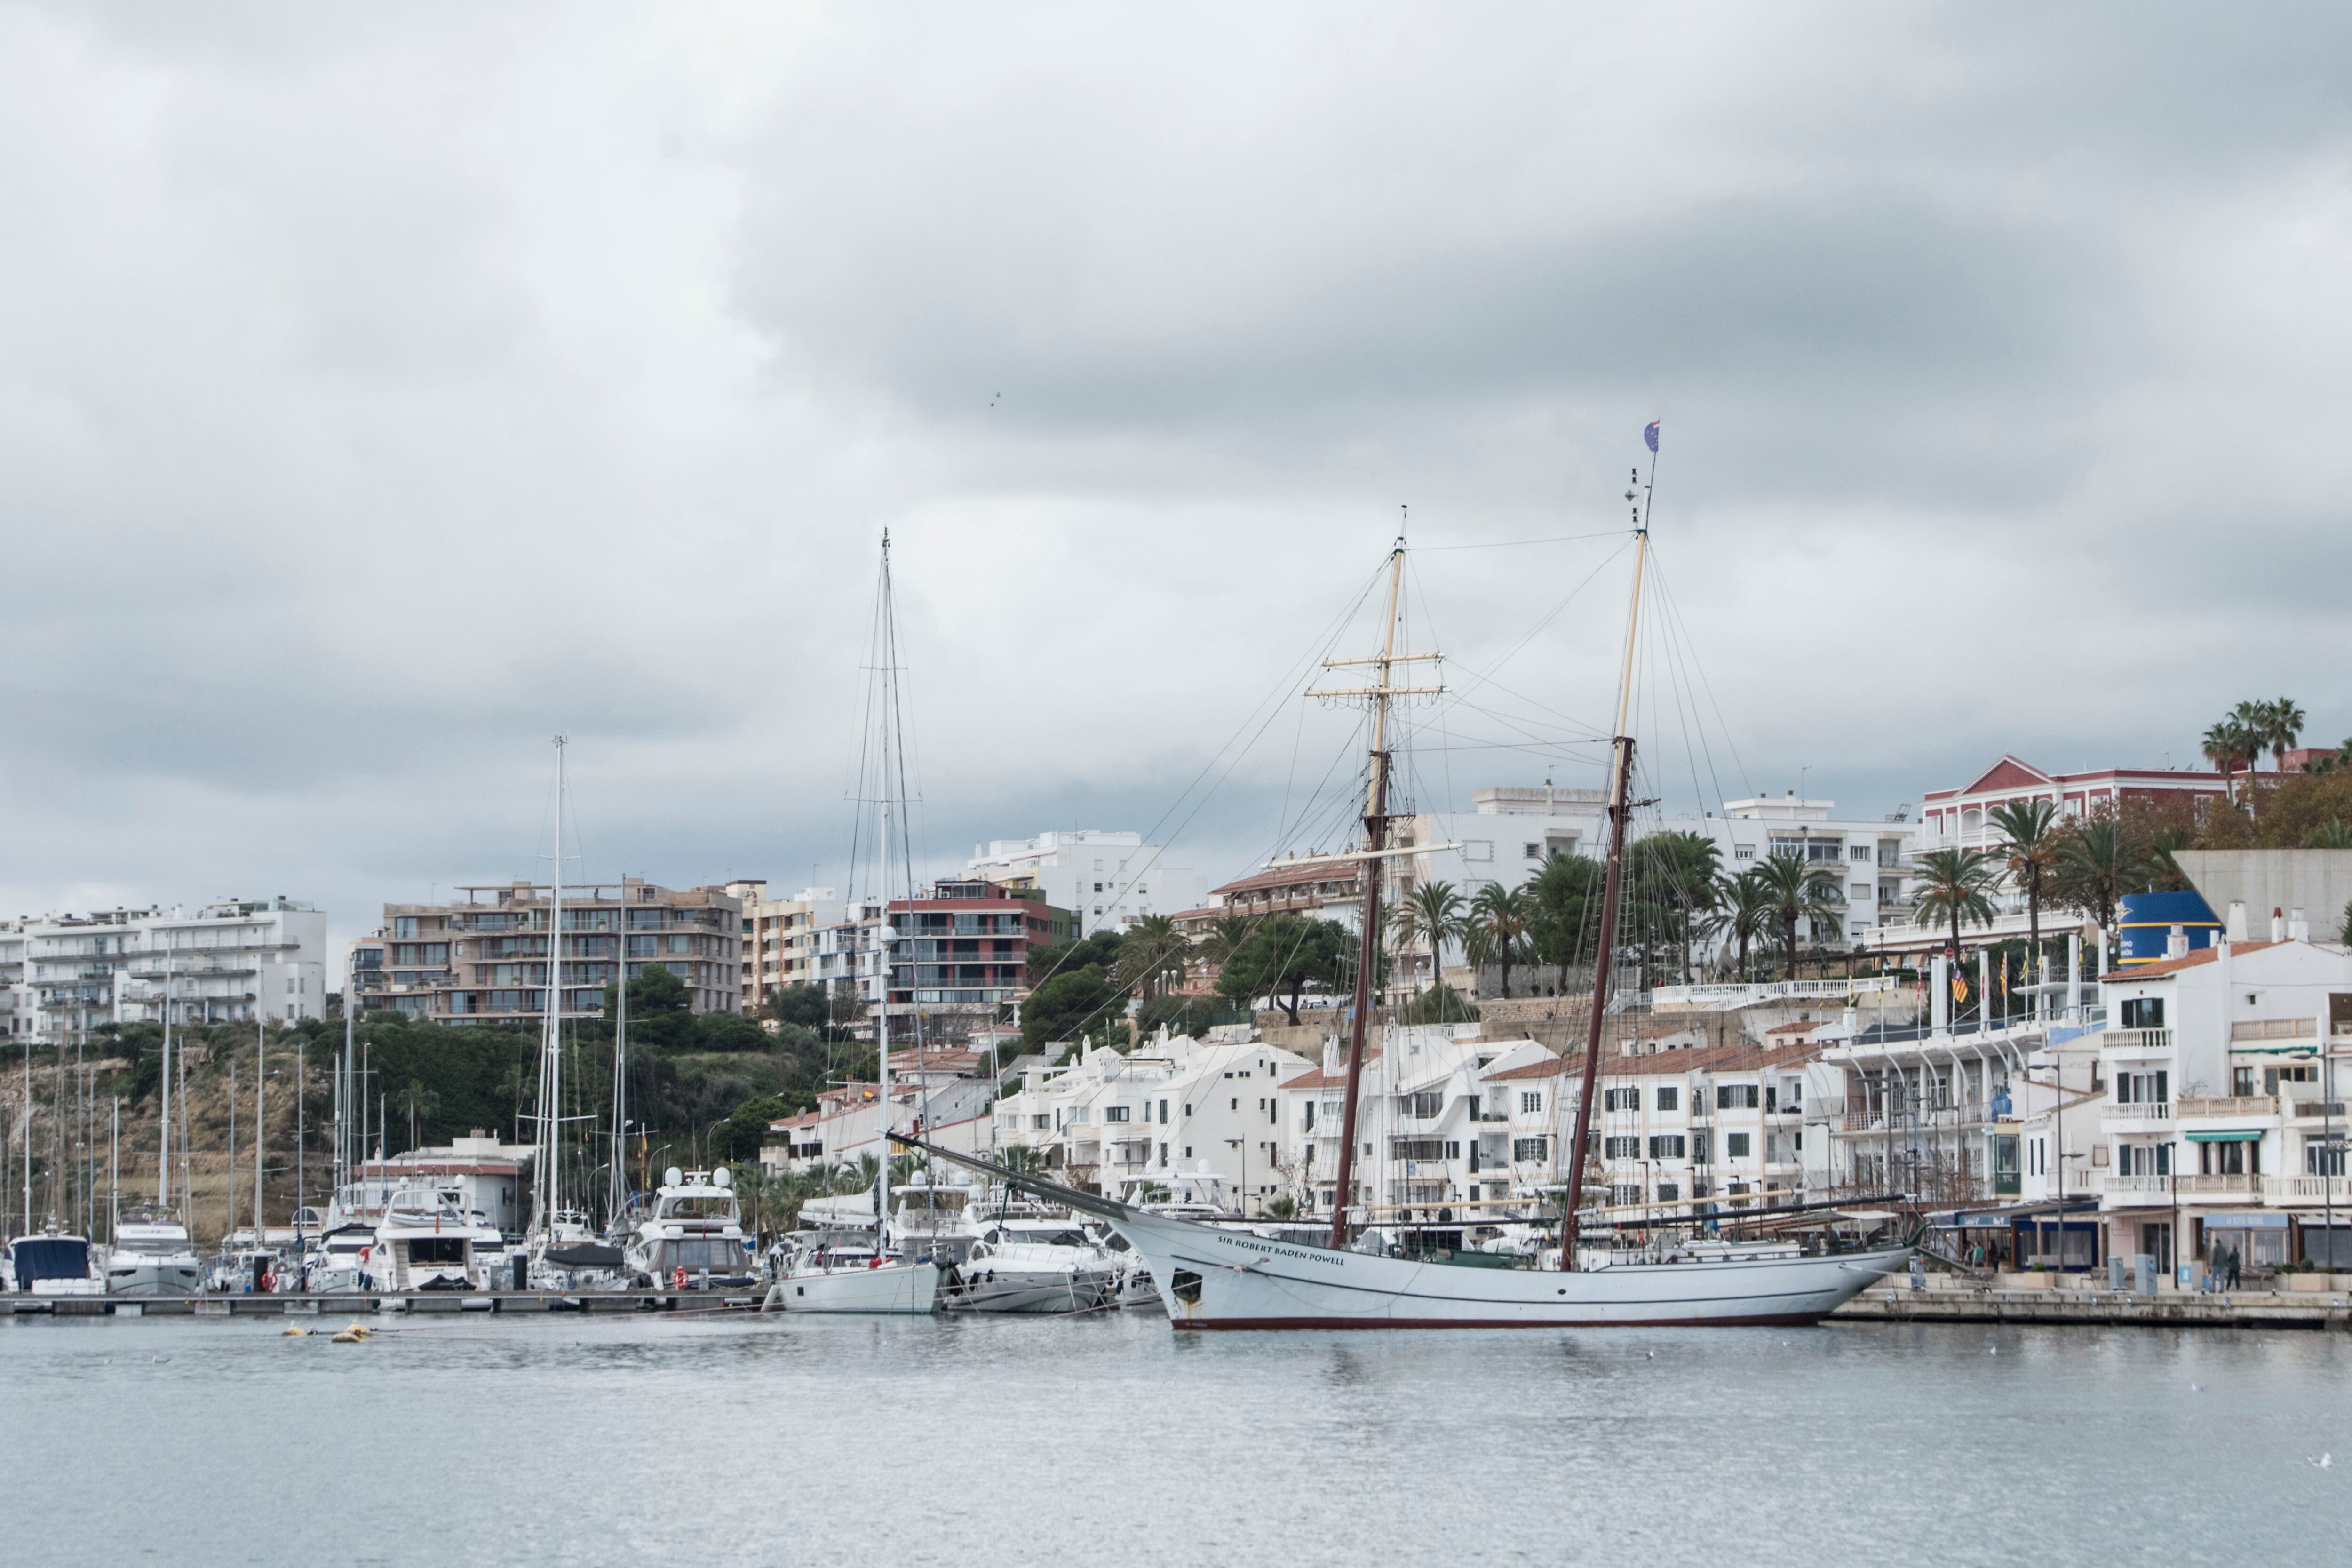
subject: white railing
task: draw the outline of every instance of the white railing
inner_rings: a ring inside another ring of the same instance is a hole
[[[2171,1121],[2174,1108],[2170,1102],[2141,1101],[2105,1105],[2101,1110],[2102,1122],[2160,1121]]]
[[[2261,1177],[2263,1194],[2267,1201],[2352,1204],[2352,1176],[2287,1175]]]
[[[2315,1018],[2296,1018],[2242,1021],[2231,1024],[2231,1036],[2232,1041],[2253,1040],[2293,1039],[2316,1037],[2316,1022]]]
[[[2191,1173],[2175,1176],[2176,1191],[2184,1195],[2205,1196],[2228,1195],[2260,1195],[2264,1178],[2254,1174]]]
[[[1896,993],[1904,984],[1894,977],[1876,976],[1843,979],[1784,981],[1769,983],[1675,985],[1653,987],[1649,994],[1652,1006],[1684,1006],[1717,1004],[1746,1005],[1779,999],[1806,999],[1843,998]]]
[[[2179,1097],[2176,1102],[2177,1113],[2181,1118],[2243,1118],[2278,1115],[2280,1108],[2278,1098],[2271,1095],[2234,1097]]]
[[[2104,1178],[2103,1191],[2110,1195],[2168,1195],[2173,1190],[2172,1184],[2174,1178],[2168,1175],[2109,1175]]]
[[[2174,1046],[2174,1032],[2169,1028],[2110,1028],[2102,1032],[2099,1044],[2102,1050],[2128,1049],[2132,1048],[2169,1049]]]

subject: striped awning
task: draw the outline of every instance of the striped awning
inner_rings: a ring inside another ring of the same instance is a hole
[[[2231,1130],[2228,1131],[2200,1131],[2188,1132],[2186,1136],[2189,1142],[2259,1142],[2263,1136],[2263,1131],[2256,1130]]]

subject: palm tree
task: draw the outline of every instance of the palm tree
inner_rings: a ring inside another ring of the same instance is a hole
[[[1787,968],[1784,978],[1792,981],[1796,978],[1796,928],[1801,919],[1835,919],[1840,904],[1838,873],[1828,866],[1810,863],[1799,855],[1774,853],[1752,868],[1760,880],[1770,919],[1781,927]]]
[[[2057,807],[2045,798],[2011,801],[1990,810],[1987,817],[2001,836],[1994,854],[2000,858],[2011,883],[2024,890],[2028,903],[2029,921],[2028,982],[2038,984],[2043,958],[2039,940],[2039,918],[2046,880],[2057,861],[2059,839]]]
[[[1680,952],[1677,966],[1679,977],[1687,984],[1690,945],[1715,905],[1720,862],[1720,847],[1707,836],[1692,830],[1652,835],[1636,845],[1634,902],[1655,921],[1661,934],[1674,941]]]
[[[2120,898],[2140,889],[2147,874],[2147,848],[2128,837],[2114,818],[2095,819],[2060,836],[2055,861],[2051,870],[2049,888],[2053,902],[2090,916],[2105,934],[2114,931]]]
[[[1734,977],[1745,981],[1748,973],[1748,957],[1751,942],[1760,942],[1771,929],[1773,918],[1769,888],[1759,867],[1750,866],[1722,880],[1718,901],[1724,911],[1724,925],[1738,946]]]
[[[1155,914],[1140,917],[1132,921],[1119,947],[1117,984],[1120,990],[1148,1000],[1166,994],[1171,985],[1182,983],[1190,944],[1169,916]]]
[[[1473,924],[1484,933],[1487,954],[1500,966],[1504,999],[1510,998],[1510,969],[1526,956],[1527,934],[1538,912],[1533,900],[1525,889],[1491,883],[1481,889],[1470,907]]]
[[[2337,849],[2352,848],[2352,826],[2348,826],[2341,816],[2331,817],[2327,824],[2315,826],[2306,832],[2303,840],[2305,847]]]
[[[2243,726],[2231,720],[2225,720],[2209,727],[2201,742],[2202,755],[2224,776],[2225,787],[2231,801],[2235,801],[2234,772],[2238,763],[2252,754],[2255,749]]]
[[[2283,697],[2259,705],[2264,716],[2263,739],[2273,753],[2275,772],[2284,773],[2284,755],[2294,747],[2308,717],[2291,699]]]
[[[1950,951],[1957,963],[1960,949],[1960,933],[1964,921],[1990,925],[1996,912],[1987,892],[1996,880],[1992,851],[1939,849],[1920,855],[1910,875],[1918,885],[1912,898],[1919,916],[1928,919],[1948,919],[1950,925]]]
[[[1220,968],[1247,942],[1257,923],[1252,916],[1227,914],[1212,921],[1197,945],[1197,952],[1210,963]]]
[[[1444,881],[1422,882],[1391,914],[1391,928],[1399,950],[1426,941],[1431,957],[1431,980],[1434,984],[1442,969],[1444,946],[1450,941],[1458,942],[1465,922],[1464,901],[1452,884]]]

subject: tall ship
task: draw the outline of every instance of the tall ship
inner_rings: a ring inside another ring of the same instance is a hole
[[[1734,1244],[1693,1241],[1628,1251],[1583,1205],[1603,1025],[1608,1007],[1633,799],[1634,665],[1649,546],[1649,486],[1643,486],[1633,519],[1633,570],[1607,789],[1608,839],[1592,983],[1558,1246],[1533,1251],[1519,1268],[1476,1266],[1444,1257],[1390,1257],[1368,1225],[1370,1191],[1355,1181],[1362,1078],[1382,926],[1381,863],[1412,848],[1391,847],[1391,704],[1440,689],[1398,685],[1397,668],[1436,657],[1396,648],[1406,542],[1400,536],[1390,552],[1380,652],[1369,658],[1325,660],[1325,668],[1367,668],[1371,684],[1307,694],[1368,704],[1370,746],[1360,848],[1278,863],[1360,868],[1362,887],[1331,1221],[1320,1246],[1152,1211],[902,1136],[895,1141],[1104,1220],[1144,1258],[1173,1325],[1181,1330],[1811,1324],[1909,1259],[1909,1247],[1892,1241],[1844,1249],[1826,1239]]]

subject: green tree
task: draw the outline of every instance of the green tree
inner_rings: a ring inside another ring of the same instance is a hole
[[[767,1015],[779,1024],[796,1025],[811,1030],[821,1030],[832,1022],[830,1000],[823,987],[806,983],[797,983],[770,992]]]
[[[1717,903],[1724,912],[1724,926],[1736,944],[1735,976],[1743,983],[1749,978],[1748,957],[1751,944],[1762,942],[1771,929],[1774,918],[1771,889],[1759,868],[1750,866],[1723,879]]]
[[[1448,1024],[1476,1021],[1479,1016],[1478,1009],[1465,1001],[1449,985],[1441,982],[1412,998],[1399,1012],[1398,1021],[1406,1025]]]
[[[1510,998],[1510,970],[1528,957],[1528,932],[1538,912],[1534,900],[1526,889],[1491,882],[1478,890],[1471,904],[1469,921],[1480,934],[1484,954],[1500,968],[1503,999]]]
[[[1787,980],[1796,979],[1797,926],[1801,920],[1835,920],[1842,906],[1836,872],[1826,865],[1811,863],[1797,855],[1772,853],[1754,868],[1762,881],[1772,920],[1782,929]]]
[[[757,1022],[740,1014],[713,1009],[695,1016],[689,1048],[706,1052],[742,1052],[769,1050],[776,1041]]]
[[[2111,816],[2098,816],[2061,834],[2049,882],[2050,900],[2057,906],[2081,912],[2095,921],[2105,934],[2114,932],[2120,898],[2141,888],[2147,877],[2147,850],[2127,834],[2121,823]]]
[[[1721,850],[1709,836],[1693,830],[1654,834],[1637,841],[1633,851],[1632,901],[1645,927],[1677,949],[1676,973],[1686,984],[1690,977],[1689,952],[1696,939],[1712,925],[1711,917],[1717,904]]]
[[[1451,882],[1435,880],[1420,883],[1390,915],[1391,935],[1399,950],[1424,942],[1431,955],[1431,984],[1440,983],[1444,948],[1449,942],[1458,942],[1465,921],[1464,901]]]
[[[1950,921],[1950,951],[1957,961],[1960,949],[1960,935],[1963,922],[1990,925],[1995,911],[1988,893],[1997,879],[1992,853],[1986,851],[1953,848],[1929,851],[1919,857],[1911,874],[1917,885],[1912,900],[1922,919]]]
[[[631,1044],[669,1050],[691,1049],[696,1037],[696,1021],[691,1010],[691,996],[684,982],[661,963],[647,964],[640,975],[629,981],[628,1022]],[[607,1018],[614,1016],[617,1002],[617,983],[607,983],[604,1010]]]
[[[2263,743],[2273,752],[2275,773],[2284,775],[2284,760],[2286,752],[2294,749],[2308,717],[2293,700],[2282,697],[2258,705],[2261,715],[2260,733]]]
[[[1120,942],[1116,980],[1119,989],[1141,1001],[1160,996],[1183,981],[1191,945],[1168,916],[1153,914],[1134,920]]]
[[[1223,967],[1216,989],[1238,1005],[1248,1006],[1256,996],[1266,995],[1283,1009],[1292,1025],[1299,1023],[1298,1010],[1306,989],[1311,985],[1338,986],[1342,975],[1351,972],[1357,939],[1338,922],[1286,913],[1265,917]]]
[[[2025,892],[2029,916],[2028,955],[2029,983],[2040,983],[2042,963],[2039,917],[2048,880],[2057,862],[2062,839],[2056,805],[2043,798],[2007,802],[1990,810],[1988,819],[2001,837],[1996,853],[2011,883]]]
[[[1036,1051],[1049,1041],[1075,1038],[1119,1000],[1121,994],[1109,984],[1100,964],[1089,963],[1073,970],[1066,969],[1036,986],[1022,1007],[1022,1045],[1024,1051]]]
[[[797,1091],[755,1098],[742,1102],[712,1132],[710,1148],[715,1158],[729,1161],[755,1161],[761,1145],[765,1142],[771,1123],[814,1108],[814,1094]]]
[[[1055,975],[1093,964],[1108,975],[1118,973],[1122,940],[1118,933],[1108,930],[1100,930],[1079,941],[1046,944],[1031,950],[1028,963],[1030,985],[1041,985]]]
[[[1553,852],[1528,882],[1538,913],[1530,931],[1535,962],[1555,965],[1558,989],[1564,995],[1570,986],[1569,971],[1572,966],[1591,962],[1596,953],[1605,868],[1600,862],[1583,856]]]

